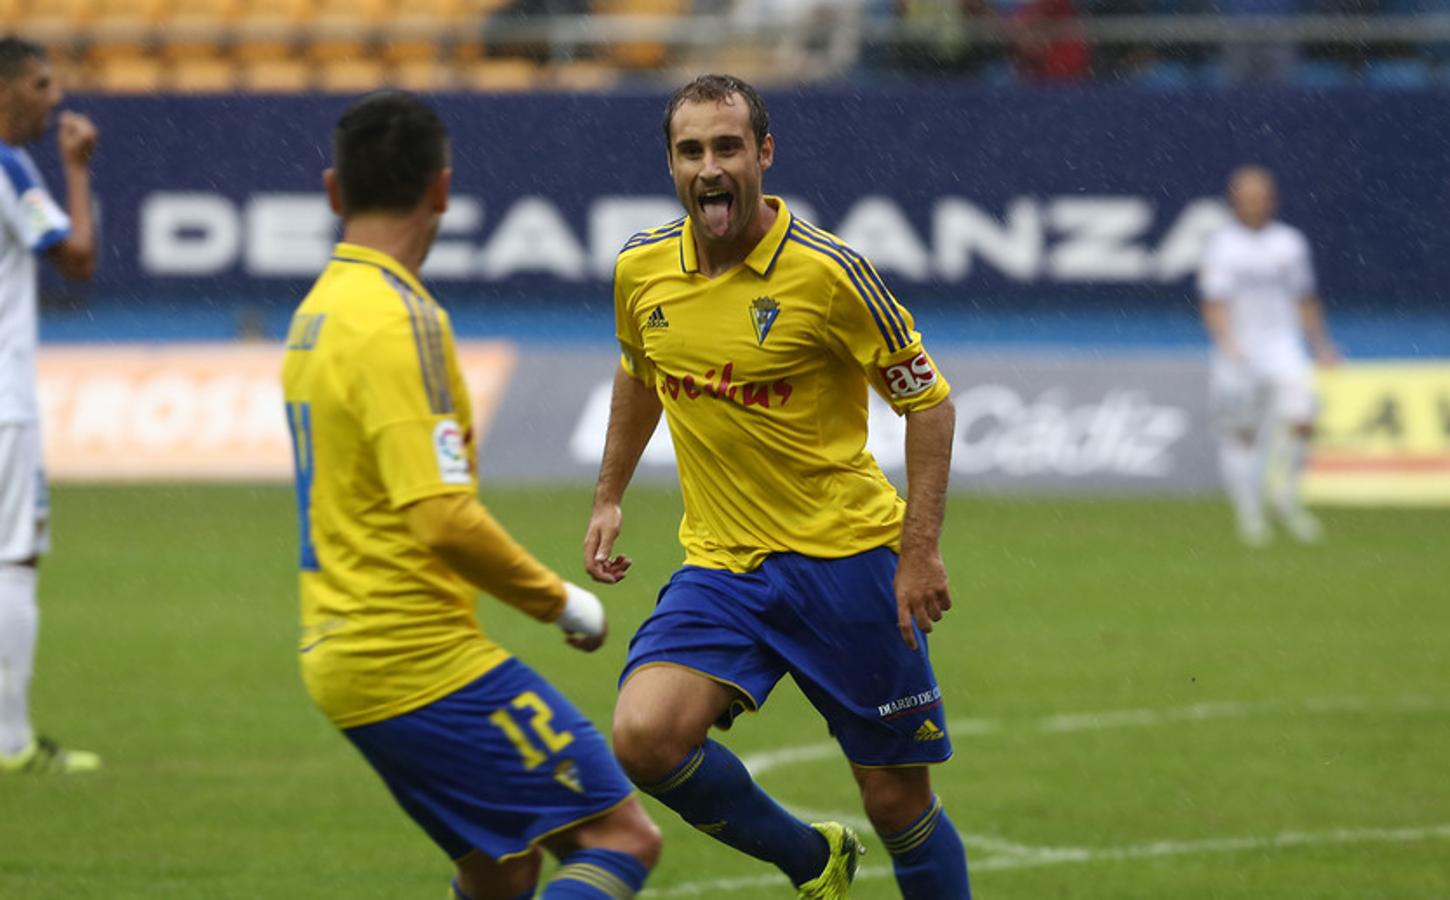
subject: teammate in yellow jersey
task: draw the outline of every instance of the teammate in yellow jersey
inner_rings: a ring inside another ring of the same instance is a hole
[[[830,234],[794,216],[779,198],[763,195],[763,173],[773,163],[775,147],[763,101],[750,85],[727,75],[696,78],[671,97],[663,120],[670,168],[686,217],[630,239],[615,268],[616,329],[623,353],[585,551],[586,570],[605,584],[624,578],[630,560],[612,553],[621,528],[620,500],[663,410],[674,441],[685,508],[680,535],[687,557],[631,643],[613,725],[614,749],[633,781],[717,840],[779,867],[807,898],[846,897],[860,850],[856,835],[836,822],[810,826],[783,810],[755,784],[739,760],[707,733],[758,707],[781,677],[789,673],[825,719],[852,765],[869,819],[886,844],[903,897],[957,900],[970,896],[963,845],[932,790],[927,766],[952,754],[938,687],[923,636],[951,605],[939,544],[955,422],[948,387],[924,349],[913,321],[865,259]],[[907,419],[908,498],[904,504],[866,449],[868,391],[873,388]]]
[[[368,96],[345,111],[334,132],[334,167],[323,176],[331,204],[343,221],[343,243],[293,317],[282,378],[294,445],[301,553],[302,671],[311,696],[382,777],[401,806],[458,865],[453,894],[468,900],[508,900],[535,895],[543,847],[562,862],[543,894],[544,898],[627,898],[639,891],[659,852],[659,838],[597,729],[551,685],[486,637],[474,616],[475,590],[483,589],[541,621],[558,623],[581,651],[597,649],[605,637],[604,611],[592,593],[565,582],[517,545],[476,500],[475,453],[467,391],[458,367],[448,318],[417,278],[447,204],[450,174],[446,131],[433,110],[411,95],[390,92]]]

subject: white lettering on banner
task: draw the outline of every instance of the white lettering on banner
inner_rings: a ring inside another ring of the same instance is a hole
[[[931,277],[930,254],[900,207],[887,197],[871,196],[859,200],[851,209],[837,228],[836,233],[843,241],[868,259],[874,267],[894,271],[914,281],[923,281]]]
[[[1001,223],[968,202],[953,197],[938,202],[934,210],[935,252],[936,271],[939,276],[950,281],[964,280],[971,271],[973,253],[979,254],[1003,274],[1017,281],[1031,281],[1040,271],[1044,240],[1044,233],[1037,204],[1031,199],[1018,199],[1009,204],[1005,223]]]
[[[952,470],[963,475],[997,474],[1014,478],[1108,476],[1163,481],[1175,475],[1174,447],[1188,434],[1190,414],[1179,406],[1153,403],[1145,390],[1110,387],[1097,402],[1074,403],[1063,388],[1049,388],[1029,402],[1014,388],[997,384],[985,384],[954,393],[957,421]],[[593,387],[569,441],[570,458],[575,464],[596,466],[602,453],[608,420],[611,383],[603,382]],[[884,469],[899,470],[905,463],[906,417],[897,415],[874,393],[870,394],[868,449]],[[673,467],[676,461],[663,418],[640,462],[645,467]]]
[[[1049,253],[1048,268],[1055,280],[1071,282],[1116,281],[1130,282],[1143,280],[1148,274],[1150,258],[1148,252],[1137,240],[1152,223],[1152,206],[1145,199],[1134,197],[1071,197],[1054,200],[1048,210],[1049,223],[1064,237]]]
[[[249,205],[247,217],[247,243],[244,266],[249,274],[261,276],[312,278],[327,264],[338,235],[336,221],[324,196],[313,194],[270,194],[256,197]]]
[[[1215,198],[1203,198],[1190,203],[1176,220],[1159,246],[1156,257],[1157,276],[1160,281],[1169,282],[1194,273],[1199,267],[1205,246],[1210,236],[1233,221],[1232,215],[1223,201]]]
[[[159,192],[147,196],[140,206],[140,249],[142,270],[157,275],[207,275],[225,271],[237,262],[241,244],[241,221],[236,208],[230,200],[218,194],[186,192]]]
[[[1188,433],[1189,414],[1179,407],[1152,404],[1145,391],[1117,388],[1108,390],[1100,402],[1074,405],[1065,389],[1050,388],[1029,403],[1011,387],[989,383],[956,394],[957,430],[952,469],[967,474],[997,472],[1014,477],[1049,475],[1072,477],[1106,474],[1146,479],[1164,479],[1173,474],[1172,447]]]
[[[668,196],[605,196],[592,203],[588,215],[591,271],[596,279],[606,280],[612,277],[617,256],[624,245],[634,234],[662,225],[679,217],[682,212],[678,199]]]
[[[285,351],[282,344],[66,346],[44,345],[38,357],[38,387],[50,475],[58,479],[285,479],[293,473],[280,373]],[[509,344],[461,341],[457,346],[459,362],[473,402],[475,421],[468,424],[481,442],[513,368],[516,353]],[[441,472],[446,479],[468,481],[469,473],[461,423],[451,423],[433,434]]]
[[[425,279],[463,280],[472,276],[472,267],[476,251],[474,246],[466,240],[456,240],[455,237],[469,235],[478,231],[483,224],[483,206],[476,198],[462,196],[454,196],[449,198],[449,205],[440,222],[438,239],[434,243],[421,270]]]
[[[562,214],[554,204],[542,197],[526,197],[512,206],[478,256],[478,273],[488,279],[503,279],[522,272],[547,274],[571,281],[583,280],[587,275],[587,257]]]
[[[1222,201],[1202,197],[1191,202],[1175,217],[1156,248],[1144,241],[1155,220],[1153,202],[1140,196],[1014,197],[1006,203],[1001,220],[963,198],[943,196],[931,208],[930,234],[924,237],[896,200],[874,194],[855,201],[842,218],[836,232],[877,267],[906,282],[967,281],[978,261],[1016,282],[1090,283],[1176,280],[1194,271],[1207,236],[1229,219]],[[482,202],[476,197],[454,196],[425,271],[430,278],[502,280],[520,274],[538,274],[569,282],[609,279],[617,253],[630,235],[679,216],[678,202],[664,195],[595,197],[585,212],[584,243],[558,205],[544,196],[524,196],[514,201],[485,236]],[[335,221],[322,194],[257,193],[241,206],[219,194],[159,192],[146,197],[140,207],[141,265],[146,274],[161,276],[221,274],[244,258],[247,273],[261,277],[309,278],[324,264],[336,235]],[[804,202],[788,201],[796,215],[818,223]]]

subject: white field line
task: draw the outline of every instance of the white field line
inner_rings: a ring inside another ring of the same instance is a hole
[[[1017,721],[1002,719],[970,718],[952,720],[948,724],[949,731],[956,735],[986,735],[1015,731],[1061,734],[1175,723],[1247,718],[1252,716],[1288,712],[1324,715],[1364,712],[1421,713],[1450,711],[1450,702],[1424,696],[1410,695],[1395,698],[1335,697],[1314,698],[1297,701],[1211,701],[1176,707],[1127,709],[1073,714],[1058,714]],[[746,755],[741,759],[753,776],[757,778],[772,770],[792,764],[839,758],[840,750],[834,741],[826,741]]]
[[[992,855],[1013,856],[1034,856],[1044,852],[1044,848],[1025,845],[994,836],[965,832],[958,832],[967,847],[989,851]],[[855,829],[862,835],[869,835],[874,830],[868,820],[862,815],[829,810],[791,806],[790,810],[799,818],[808,821],[831,821],[843,823]],[[1054,850],[1077,850],[1080,848],[1050,848]]]
[[[1023,869],[1054,865],[1138,860],[1179,856],[1238,853],[1291,848],[1376,843],[1411,843],[1432,840],[1450,840],[1450,824],[1417,828],[1377,829],[1339,829],[1315,832],[1285,832],[1265,837],[1225,837],[1196,840],[1165,840],[1142,844],[1101,848],[1042,848],[1029,855],[990,857],[970,863],[973,872]],[[754,876],[685,883],[659,889],[647,889],[642,896],[657,897],[709,896],[754,888],[789,887],[783,876],[774,873]],[[858,872],[856,881],[892,878],[891,868],[884,866],[863,866]]]

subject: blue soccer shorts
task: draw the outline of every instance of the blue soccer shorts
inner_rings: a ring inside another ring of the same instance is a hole
[[[942,762],[952,755],[940,691],[930,663],[925,637],[917,630],[918,650],[908,649],[899,632],[894,587],[897,556],[887,547],[840,559],[821,559],[792,554],[774,554],[749,574],[685,565],[662,589],[657,606],[632,639],[621,685],[644,666],[671,665],[693,670],[739,691],[740,699],[718,724],[726,728],[740,711],[760,709],[779,680],[788,673],[823,717],[849,760],[862,766],[905,766]]]
[[[631,796],[632,787],[613,757],[603,736],[570,701],[521,661],[513,658],[455,692],[407,714],[343,731],[383,779],[399,804],[454,861],[476,850],[498,861],[528,852],[540,839],[611,811]]]

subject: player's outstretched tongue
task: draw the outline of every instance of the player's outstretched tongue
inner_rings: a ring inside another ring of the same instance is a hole
[[[728,229],[732,198],[730,194],[724,191],[702,195],[700,203],[708,232],[713,236],[720,237],[724,235]]]

